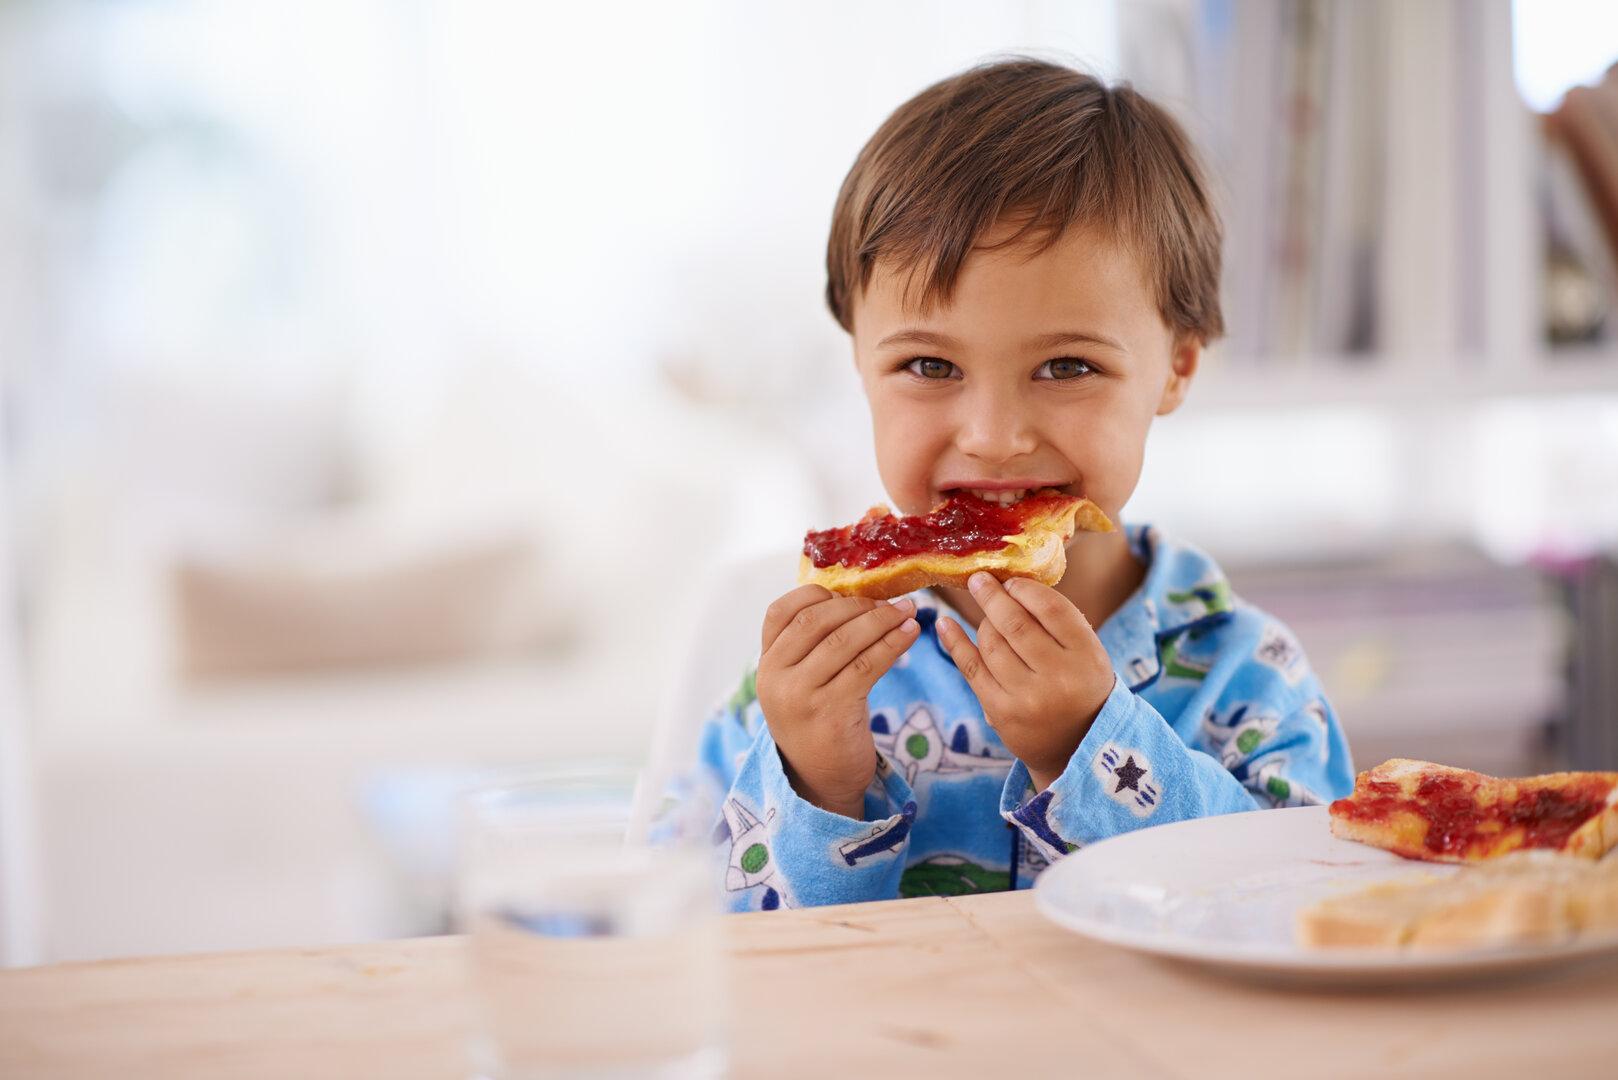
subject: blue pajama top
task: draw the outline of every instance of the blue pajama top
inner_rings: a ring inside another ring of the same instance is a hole
[[[912,594],[920,630],[916,641],[869,693],[869,721],[879,753],[877,774],[865,794],[862,821],[827,812],[798,797],[788,781],[748,671],[739,690],[705,722],[694,777],[718,807],[713,836],[731,910],[752,910],[1027,888],[1041,869],[1079,847],[1122,832],[1190,818],[1270,807],[1317,804],[1350,793],[1354,774],[1347,743],[1320,683],[1287,626],[1239,598],[1211,557],[1148,526],[1131,526],[1125,530],[1135,557],[1149,569],[1139,590],[1097,630],[1116,671],[1112,692],[1063,773],[1046,791],[1034,794],[1027,769],[1002,743],[936,634],[936,621],[944,603],[926,589]]]

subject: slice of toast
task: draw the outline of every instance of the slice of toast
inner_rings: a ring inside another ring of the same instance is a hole
[[[1561,940],[1578,933],[1597,934],[1618,932],[1618,859],[1589,860],[1539,851],[1520,851],[1486,864],[1464,868],[1452,876],[1375,885],[1361,891],[1322,900],[1299,911],[1295,925],[1296,938],[1301,945],[1319,948],[1364,947],[1406,947],[1418,949],[1478,948]]]
[[[1446,862],[1475,862],[1496,858],[1521,849],[1547,850],[1591,860],[1598,859],[1618,843],[1618,773],[1566,772],[1516,779],[1503,779],[1423,761],[1394,758],[1358,775],[1353,794],[1330,805],[1332,834],[1416,859]]]
[[[932,550],[900,555],[870,566],[835,563],[818,567],[808,552],[812,537],[825,534],[809,533],[800,562],[799,582],[819,584],[835,593],[881,599],[897,597],[924,587],[937,585],[964,587],[971,574],[984,570],[1002,581],[1018,576],[1033,578],[1047,585],[1056,585],[1066,571],[1066,545],[1077,529],[1099,532],[1115,532],[1114,525],[1101,509],[1087,499],[1050,493],[1030,500],[1030,509],[1020,522],[1020,532],[1003,536],[1004,546],[997,549],[960,554]],[[926,528],[932,515],[895,518],[886,506],[873,507],[860,522],[837,532],[880,529],[885,533]]]

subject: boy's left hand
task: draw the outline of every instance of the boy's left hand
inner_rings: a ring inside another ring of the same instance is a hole
[[[1042,791],[1060,775],[1112,692],[1115,677],[1110,658],[1086,618],[1072,602],[1056,590],[1031,579],[1015,578],[1003,585],[987,573],[979,572],[969,582],[970,592],[984,613],[975,646],[956,622],[946,616],[938,620],[941,641],[979,699],[987,720],[1004,743],[1028,768],[1037,790]]]

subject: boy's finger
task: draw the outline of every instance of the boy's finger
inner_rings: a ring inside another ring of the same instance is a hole
[[[836,596],[800,609],[780,632],[770,650],[772,664],[778,667],[796,666],[829,635],[837,633],[844,624],[864,613],[877,607],[880,602],[863,597]]]
[[[761,652],[768,652],[780,634],[803,609],[832,598],[833,594],[822,586],[815,584],[805,584],[791,591],[772,602],[767,609],[763,625]]]
[[[1060,650],[1060,645],[1035,616],[1007,591],[1003,585],[986,572],[977,572],[968,582],[973,597],[985,613],[985,624],[990,624],[1010,646],[1025,665],[1031,668],[1037,667],[1041,659],[1047,659]],[[984,624],[979,624],[979,649],[983,648]]]
[[[849,661],[830,682],[838,694],[861,695],[868,694],[878,679],[890,669],[900,656],[912,646],[919,635],[919,626],[914,618],[907,617],[898,625],[890,628],[878,639]]]
[[[889,632],[910,618],[914,610],[914,602],[906,601],[897,604],[879,603],[829,631],[797,666],[811,687],[820,687],[832,682],[851,664],[863,664],[862,655]]]
[[[991,621],[986,618],[979,624],[977,638],[977,651],[997,683],[1004,687],[1018,685],[1032,670]]]
[[[1031,579],[1018,578],[1005,582],[1006,591],[1037,619],[1050,636],[1063,647],[1071,647],[1088,636],[1094,636],[1094,631],[1081,611],[1065,596],[1053,588]]]
[[[998,698],[1002,692],[1000,685],[983,661],[978,650],[957,623],[948,616],[941,616],[936,623],[941,642],[987,712],[989,700]]]

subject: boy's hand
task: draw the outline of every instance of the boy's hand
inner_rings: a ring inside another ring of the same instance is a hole
[[[835,595],[820,585],[804,585],[775,600],[767,611],[763,627],[763,649],[756,676],[756,693],[790,780],[799,796],[828,811],[859,819],[863,813],[863,794],[875,776],[877,755],[869,724],[867,696],[873,685],[917,639],[913,602],[906,599],[892,603]]]
[[[1037,790],[1042,791],[1060,775],[1113,690],[1115,676],[1109,656],[1085,617],[1072,602],[1054,589],[1029,579],[1015,578],[1004,585],[982,571],[970,578],[969,589],[984,613],[975,646],[956,622],[944,616],[938,620],[941,641],[977,696],[988,721],[1009,749],[1026,765]]]

